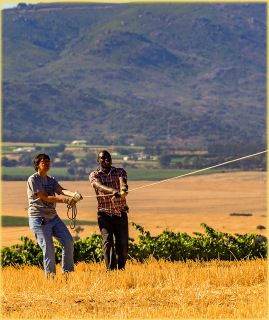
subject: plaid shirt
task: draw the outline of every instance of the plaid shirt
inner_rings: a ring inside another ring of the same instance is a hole
[[[107,174],[100,169],[98,169],[90,174],[89,179],[92,186],[94,182],[98,182],[108,187],[114,188],[119,190],[120,188],[119,178],[122,177],[127,181],[127,174],[125,170],[121,168],[116,168],[112,166],[110,172]],[[121,212],[128,212],[129,210],[125,198],[118,197],[118,196],[114,198],[114,200],[111,199],[111,196],[106,196],[102,197],[97,197],[98,205],[98,211],[100,211],[121,216]],[[94,188],[97,195],[104,195],[106,194]]]

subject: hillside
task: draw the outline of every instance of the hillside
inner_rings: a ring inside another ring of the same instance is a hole
[[[2,11],[2,135],[4,141],[24,141],[37,142],[62,140],[86,139],[93,143],[99,143],[106,138],[113,142],[143,144],[170,143],[176,146],[206,146],[214,142],[256,143],[265,142],[266,136],[266,3],[237,4],[199,3],[131,3],[127,4],[75,3],[44,3]]]

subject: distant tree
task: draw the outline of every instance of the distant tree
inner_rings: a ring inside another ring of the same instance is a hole
[[[19,165],[24,166],[33,166],[35,155],[36,157],[36,153],[28,152],[23,154],[22,154],[19,159]]]
[[[68,168],[67,172],[72,175],[75,175],[75,168]]]
[[[66,161],[70,162],[76,159],[75,158],[75,157],[71,151],[67,151],[63,152],[60,156],[61,161],[62,160],[66,160]]]
[[[97,163],[97,156],[95,154],[91,153],[87,153],[85,157],[79,160],[78,165],[78,166],[83,168],[92,167],[96,165]]]
[[[115,147],[115,151],[122,155],[129,155],[131,152],[131,150],[126,148],[117,147],[116,149]]]
[[[64,152],[65,148],[65,144],[60,144],[56,146],[52,146],[44,147],[36,146],[35,149],[38,153],[43,153],[47,154],[51,157],[56,158],[58,157],[58,153]]]
[[[60,161],[58,161],[53,163],[53,167],[67,167],[69,163],[68,161],[64,160]]]
[[[88,166],[92,166],[91,167],[97,164],[97,155],[93,153],[87,153],[85,157],[86,162],[87,160]]]
[[[112,139],[108,139],[101,135],[97,135],[99,136],[95,136],[89,139],[86,144],[89,145],[112,145],[113,140]]]
[[[55,148],[57,152],[64,152],[64,151],[66,147],[66,145],[62,143],[63,144],[60,144],[57,146]]]
[[[88,163],[85,158],[83,158],[79,160],[78,163],[79,167],[86,168],[88,167]]]
[[[144,150],[144,153],[152,156],[156,155],[157,156],[161,155],[163,152],[163,151],[160,145],[155,145],[157,146],[146,146]]]
[[[165,168],[169,166],[171,161],[171,156],[166,154],[163,154],[158,157],[158,161],[161,167],[161,168]]]
[[[5,155],[3,158],[2,156],[2,166],[9,167],[14,167],[18,165],[18,162],[14,159],[10,159],[12,160],[8,159]]]
[[[69,164],[68,173],[77,176],[75,177],[79,177],[82,176],[86,174],[85,169],[86,168],[81,167],[75,160],[73,161]]]

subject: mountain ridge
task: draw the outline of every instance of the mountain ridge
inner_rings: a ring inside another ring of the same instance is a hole
[[[100,137],[124,140],[128,143],[144,144],[169,143],[180,146],[205,146],[215,142],[258,142],[266,140],[266,6],[261,4],[174,4],[170,3],[146,4],[89,4],[51,3],[4,10],[2,16],[2,61],[2,97],[3,141],[30,140],[32,135],[25,132],[24,127],[31,126],[32,134],[41,139],[57,139],[64,140],[85,139],[90,140]]]

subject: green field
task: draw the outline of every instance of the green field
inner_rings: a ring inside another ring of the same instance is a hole
[[[188,173],[197,171],[198,170],[182,169],[154,169],[150,170],[146,169],[127,169],[128,179],[128,180],[133,181],[156,181],[173,178],[173,177],[177,177],[183,175],[188,174]],[[230,170],[212,169],[214,170],[209,170],[205,172],[201,172],[196,174],[207,174],[228,172],[233,171],[238,171],[236,170]]]
[[[5,147],[14,147],[12,148],[21,147],[47,147],[56,146],[59,144],[53,143],[40,143],[18,142],[2,142],[1,144],[2,148]]]
[[[29,226],[29,224],[28,217],[23,217],[7,216],[3,216],[1,217],[2,227],[14,227]],[[93,221],[89,221],[77,220],[76,223],[77,227],[79,225],[97,225],[97,222]],[[65,219],[61,220],[67,225],[71,224],[70,223],[70,220]]]
[[[181,169],[126,169],[128,176],[128,181],[144,181],[148,180],[151,181],[156,181],[166,179],[183,175],[197,170]],[[34,168],[28,167],[2,167],[2,176],[3,180],[15,181],[18,180],[27,180],[29,176],[35,172]],[[50,168],[49,175],[53,176],[57,179],[62,180],[79,180],[76,176],[72,175],[67,172],[68,168]],[[213,170],[204,171],[196,174],[207,174],[237,171],[239,170],[237,170],[211,169]],[[79,178],[81,180],[88,180],[88,174],[85,175]],[[97,168],[91,168],[93,169],[88,169],[88,173],[89,173]],[[8,178],[5,177],[8,176]]]
[[[27,178],[34,173],[35,173],[35,171],[33,167],[2,167],[2,175],[8,175],[14,177],[27,177]],[[73,175],[71,175],[67,172],[67,168],[51,168],[49,174],[53,176],[67,176],[71,177]]]
[[[13,148],[20,147],[51,147],[59,145],[59,143],[43,143],[15,142],[1,142],[2,150],[5,148],[8,148],[8,150],[12,150]],[[81,144],[77,145],[69,143],[64,143],[67,148],[91,148],[108,149],[115,148],[115,146],[97,145],[93,145]],[[142,150],[145,148],[142,146],[117,146],[117,148],[121,148],[135,150]]]

